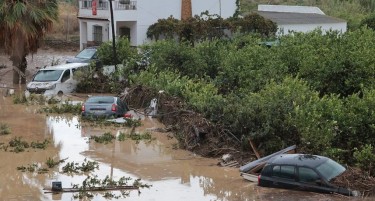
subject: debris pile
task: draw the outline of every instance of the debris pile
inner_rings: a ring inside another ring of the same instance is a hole
[[[374,196],[375,194],[375,177],[371,177],[366,173],[357,168],[348,167],[346,171],[338,177],[335,178],[330,182],[338,186],[348,188],[353,190],[360,191],[361,195],[366,196]]]

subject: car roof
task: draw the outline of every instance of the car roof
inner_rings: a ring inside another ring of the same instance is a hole
[[[328,160],[329,158],[322,156],[306,154],[283,154],[275,156],[268,161],[269,164],[282,165],[290,165],[303,166],[307,167],[314,168],[318,166]]]
[[[90,65],[87,63],[66,63],[68,64],[63,64],[54,66],[50,66],[40,69],[41,70],[64,70],[72,68],[76,68]]]

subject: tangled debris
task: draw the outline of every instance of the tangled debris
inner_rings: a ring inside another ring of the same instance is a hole
[[[356,168],[348,167],[346,171],[342,174],[331,181],[333,184],[350,189],[360,191],[361,195],[364,196],[374,196],[375,194],[375,178],[368,175],[367,173]]]
[[[232,154],[237,161],[247,161],[250,156],[251,152],[242,152],[232,147],[241,147],[241,142],[232,135],[229,131],[225,129],[223,125],[213,123],[204,117],[203,115],[192,110],[182,100],[177,97],[172,97],[165,93],[158,93],[157,91],[141,86],[136,86],[126,90],[125,96],[123,97],[129,106],[135,108],[147,108],[149,105],[151,100],[156,97],[158,98],[157,113],[156,117],[175,135],[179,142],[179,147],[185,149],[192,151],[200,155],[208,157],[217,157],[226,154]]]

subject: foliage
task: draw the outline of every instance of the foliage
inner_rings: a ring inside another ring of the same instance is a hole
[[[375,151],[374,146],[371,145],[371,144],[367,144],[359,149],[355,148],[354,151],[354,155],[353,153],[354,158],[358,164],[357,164],[362,170],[366,170],[371,175],[375,175]]]
[[[75,104],[69,102],[71,101],[66,101],[60,104],[54,104],[47,106],[44,107],[40,109],[40,112],[49,113],[55,113],[60,114],[67,113],[76,114],[80,114],[81,112],[82,105],[81,103]]]
[[[10,56],[10,60],[12,61],[14,66],[24,73],[27,67],[26,56],[30,53],[35,53],[40,45],[40,39],[44,37],[48,31],[52,29],[53,22],[58,20],[58,5],[57,0],[22,1],[6,0],[0,1],[0,31],[0,47],[3,47],[6,53]],[[14,70],[13,79],[13,83],[15,84],[19,82],[19,74]],[[26,78],[22,77],[22,83],[24,83]]]
[[[375,30],[375,15],[373,14],[369,16],[362,20],[361,25],[362,26],[366,26],[371,29],[374,30]]]
[[[143,133],[136,134],[138,133],[133,133],[127,134],[120,132],[120,133],[117,138],[119,142],[120,141],[124,141],[128,139],[130,139],[136,141],[138,143],[140,143],[138,142],[142,140],[146,140],[150,141],[154,139],[152,138],[151,133],[147,132]]]
[[[96,188],[103,189],[107,187],[116,187],[120,190],[120,194],[109,193],[111,192],[105,192],[103,195],[104,198],[109,199],[113,198],[118,199],[125,198],[129,196],[129,190],[139,190],[139,188],[149,188],[150,186],[151,185],[144,184],[138,179],[134,180],[132,185],[127,184],[133,179],[129,177],[122,177],[118,180],[117,181],[112,179],[108,175],[103,179],[99,179],[97,175],[92,175],[94,176],[88,175],[81,184],[73,184],[73,188],[78,189],[79,189],[79,193],[74,195],[74,199],[89,199],[95,196],[92,193],[88,191],[91,188]]]
[[[233,33],[239,31],[243,33],[259,33],[266,36],[271,36],[275,34],[277,30],[276,24],[269,20],[264,19],[263,17],[256,13],[252,13],[243,18],[233,17],[228,19],[224,19],[217,15],[211,15],[207,12],[203,12],[200,16],[197,15],[186,20],[178,20],[172,17],[172,16],[166,19],[160,19],[149,27],[147,33],[147,37],[153,39],[157,40],[161,38],[166,39],[177,39],[180,41],[187,41],[191,44],[202,41],[229,37],[225,34],[225,30],[229,30]]]
[[[112,142],[112,140],[116,138],[115,136],[108,132],[104,133],[103,135],[99,136],[91,136],[90,139],[92,139],[96,142],[98,143],[102,143],[107,144]]]
[[[0,123],[0,135],[6,135],[11,133],[11,131],[8,125],[3,123]]]
[[[329,156],[343,163],[351,165],[358,163],[353,157],[354,148],[375,144],[374,118],[375,108],[375,58],[372,54],[375,50],[375,30],[364,27],[344,33],[330,32],[324,34],[320,29],[309,33],[296,33],[280,37],[277,45],[269,47],[261,45],[263,41],[274,40],[274,38],[264,38],[261,34],[236,35],[230,40],[211,39],[195,42],[194,47],[189,43],[170,40],[158,41],[145,47],[148,52],[149,64],[129,75],[130,84],[147,86],[156,90],[164,90],[167,95],[179,97],[187,103],[185,109],[200,112],[213,122],[218,124],[231,132],[235,138],[245,141],[251,138],[258,145],[258,149],[266,155],[292,144],[297,144],[301,152]],[[176,134],[178,138],[184,135]]]
[[[46,148],[50,142],[50,141],[46,139],[42,142],[37,142],[39,141],[35,142],[31,142],[30,144],[30,147],[36,149],[44,149],[42,150],[46,149]]]
[[[131,58],[136,55],[137,51],[136,49],[130,46],[130,44],[129,40],[125,37],[121,37],[117,39],[115,44],[116,48],[118,63],[122,63],[127,61]],[[114,61],[112,45],[112,41],[107,41],[109,42],[102,43],[98,49],[97,52],[99,58],[103,65],[115,65]]]
[[[17,153],[22,152],[29,148],[38,149],[45,149],[50,142],[48,139],[47,141],[47,139],[42,142],[37,142],[39,141],[29,143],[26,141],[22,140],[22,138],[20,137],[15,137],[9,141],[9,147],[10,147],[14,148],[13,149],[9,151]],[[3,147],[6,152],[8,148],[8,147]]]
[[[62,172],[65,173],[81,173],[79,172],[85,173],[93,171],[96,169],[99,169],[99,165],[98,162],[94,161],[90,161],[85,158],[81,165],[79,163],[75,162],[69,162],[64,166],[62,168]]]
[[[38,174],[42,174],[48,172],[48,169],[44,168],[41,168],[39,164],[35,163],[31,164],[27,165],[29,166],[21,166],[17,167],[17,171],[18,170],[22,172],[32,172],[30,173],[37,172]]]
[[[56,161],[54,159],[50,157],[46,160],[45,164],[49,167],[47,168],[51,168],[55,167],[55,166],[65,162],[67,158],[65,159],[63,159]]]

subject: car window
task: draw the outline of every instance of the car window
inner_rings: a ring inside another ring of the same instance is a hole
[[[91,49],[85,49],[80,52],[76,57],[76,58],[85,59],[92,59],[95,55],[96,57],[96,52],[97,50],[93,48],[89,48]]]
[[[294,179],[295,177],[295,168],[294,166],[284,165],[278,166],[280,165],[277,165],[273,167],[273,172],[272,176],[283,178],[290,179]]]
[[[320,180],[320,176],[312,169],[310,168],[300,167],[299,170],[299,179],[301,182],[316,183],[317,180]]]
[[[330,159],[329,159],[323,163],[316,168],[319,173],[326,179],[329,181],[334,178],[343,173],[346,169],[341,165],[334,161]]]
[[[65,71],[62,77],[61,82],[63,82],[67,81],[70,77],[70,69],[69,69]]]
[[[114,102],[114,98],[112,97],[91,97],[85,102],[88,103],[95,103],[102,104],[100,103],[105,104],[110,104]]]
[[[41,70],[37,72],[37,73],[33,79],[33,81],[42,82],[53,81],[57,81],[60,77],[63,71],[64,70]]]

